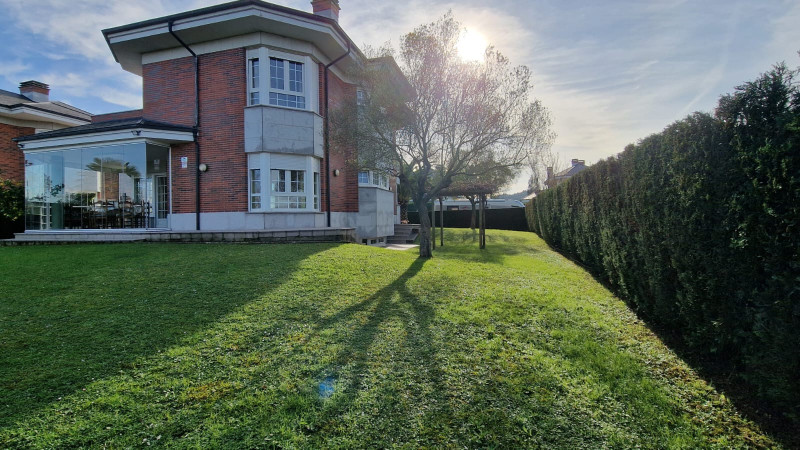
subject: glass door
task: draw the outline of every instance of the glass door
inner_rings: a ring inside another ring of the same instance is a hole
[[[156,189],[155,202],[156,224],[154,225],[158,228],[168,228],[169,200],[169,185],[167,175],[157,175],[155,178],[155,185]]]

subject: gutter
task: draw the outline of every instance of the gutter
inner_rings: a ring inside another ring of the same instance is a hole
[[[195,122],[192,130],[195,147],[195,176],[196,226],[196,230],[200,231],[200,213],[201,205],[200,182],[200,171],[199,167],[200,153],[199,133],[200,119],[199,100],[200,102],[199,91],[199,62],[198,55],[173,31],[174,19],[168,21],[168,27],[169,33],[192,55],[194,62],[195,80],[195,109],[194,114]]]
[[[326,171],[326,203],[327,227],[331,228],[331,202],[330,179],[331,175],[330,166],[330,145],[329,128],[330,124],[329,111],[329,68],[350,54],[352,49],[349,38],[347,41],[347,51],[343,54],[328,64],[324,66],[324,89],[325,93],[324,106],[325,117],[324,130],[324,152]]]

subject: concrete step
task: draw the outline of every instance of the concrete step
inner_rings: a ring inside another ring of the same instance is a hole
[[[355,230],[351,228],[316,228],[312,229],[250,230],[224,231],[173,231],[163,230],[121,231],[117,232],[84,230],[80,231],[41,231],[16,234],[14,239],[1,241],[1,245],[25,245],[51,243],[84,243],[157,242],[238,242],[249,243],[312,242],[355,242]]]
[[[395,224],[394,229],[394,235],[387,238],[387,243],[394,244],[409,244],[414,242],[419,233],[420,224]]]

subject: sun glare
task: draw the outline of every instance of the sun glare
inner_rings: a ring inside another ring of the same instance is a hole
[[[461,59],[465,61],[476,61],[481,62],[484,58],[485,51],[488,45],[487,40],[479,33],[473,30],[466,29],[462,32],[457,45],[457,50]]]

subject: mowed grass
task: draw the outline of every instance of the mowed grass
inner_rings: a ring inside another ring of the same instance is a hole
[[[400,252],[355,245],[313,244],[284,245],[140,244],[0,248],[0,447],[133,447],[148,446],[243,448],[398,447],[533,447],[562,448],[635,447],[660,448],[778,446],[660,342],[621,301],[531,233],[488,230],[488,249],[478,250],[471,231],[448,231],[445,244],[427,261],[417,259],[415,250]]]

